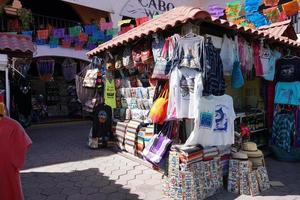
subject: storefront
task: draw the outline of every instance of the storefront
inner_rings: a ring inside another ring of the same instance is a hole
[[[106,70],[104,89],[99,93],[104,102],[99,103],[101,108],[108,106],[113,110],[113,132],[120,149],[149,161],[156,168],[162,168],[168,176],[165,187],[167,195],[173,199],[204,199],[218,192],[225,184],[230,192],[254,196],[270,187],[263,154],[258,148],[271,145],[282,150],[286,148],[297,149],[296,138],[282,145],[280,137],[290,138],[296,132],[290,131],[284,135],[278,131],[278,121],[272,125],[274,110],[274,95],[276,104],[290,104],[284,96],[284,91],[296,91],[297,82],[291,86],[281,85],[288,88],[278,91],[278,86],[273,86],[280,81],[288,80],[284,76],[286,59],[292,59],[291,68],[295,67],[299,61],[298,57],[300,44],[294,38],[295,34],[288,22],[255,29],[248,28],[233,24],[224,20],[212,18],[207,12],[197,8],[187,7],[178,7],[155,18],[101,45],[87,54],[90,58],[97,56],[103,59]],[[279,120],[278,113],[282,110],[294,113],[297,108],[276,110],[274,120]],[[295,70],[288,68],[288,74],[297,81]],[[282,30],[280,34],[274,34],[278,26]],[[108,122],[99,118],[102,127]],[[278,61],[284,63],[278,66]],[[290,56],[291,51],[294,56]],[[295,118],[290,120],[295,122]],[[281,126],[286,126],[289,122]]]

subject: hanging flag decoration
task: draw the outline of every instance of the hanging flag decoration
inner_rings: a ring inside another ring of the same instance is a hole
[[[138,26],[148,21],[149,21],[149,17],[140,17],[142,18],[138,18],[134,21],[136,21],[136,26]]]
[[[99,26],[101,31],[105,31],[106,30],[114,28],[113,27],[113,23],[111,22],[100,22]]]
[[[276,7],[273,7],[266,9],[263,10],[264,15],[268,18],[269,21],[273,23],[281,21],[280,20],[280,12],[278,8],[279,7],[274,6]]]
[[[44,39],[36,39],[35,43],[38,45],[45,45],[46,44],[46,40]]]
[[[42,30],[38,30],[37,32],[37,35],[38,39],[42,39],[47,40],[49,36],[49,31],[46,29]]]
[[[104,40],[105,39],[105,35],[103,31],[97,31],[93,33],[92,36],[94,39],[95,40]]]
[[[268,7],[273,7],[278,5],[279,0],[264,0],[264,5]]]
[[[84,26],[85,32],[86,34],[91,35],[96,31],[97,31],[97,26],[94,24],[90,24],[92,25],[86,25]]]
[[[299,10],[299,5],[298,0],[292,0],[292,1],[282,4],[282,8],[284,12],[285,12],[288,17],[292,16],[297,14]]]
[[[239,19],[241,11],[242,8],[240,0],[239,0],[232,2],[228,2],[227,5],[225,12],[226,14],[227,20],[233,22],[231,21],[235,21],[238,17]]]
[[[106,30],[106,35],[109,36],[116,36],[119,30],[118,28],[114,28]]]
[[[65,29],[64,28],[61,28],[57,29],[53,29],[53,36],[56,38],[63,38],[65,34]]]
[[[49,42],[49,47],[52,48],[57,48],[59,44],[59,39],[55,37],[50,37]]]
[[[70,27],[69,30],[69,34],[71,37],[75,37],[79,36],[79,35],[81,31],[81,27],[79,26],[73,26],[75,27]]]
[[[88,35],[84,33],[80,33],[79,36],[79,41],[86,42],[87,42],[88,38]]]
[[[93,43],[87,43],[87,49],[90,50],[91,50],[97,47],[97,45]]]
[[[245,0],[245,11],[246,15],[248,15],[258,11],[260,4],[261,6],[261,1],[263,0]]]
[[[208,12],[209,12],[211,16],[218,18],[222,17],[224,15],[224,11],[225,9],[216,4],[212,4],[214,5],[209,5],[208,8]]]
[[[131,23],[131,19],[126,19],[128,20],[122,20],[118,22],[118,25],[119,27],[125,24],[127,24]]]
[[[71,47],[72,39],[69,35],[65,35],[63,39],[62,40],[62,47],[65,48],[70,48]]]
[[[263,15],[258,12],[253,13],[248,15],[246,15],[246,19],[253,23],[255,26],[256,27],[265,26],[263,25],[268,25],[269,23],[264,15]]]

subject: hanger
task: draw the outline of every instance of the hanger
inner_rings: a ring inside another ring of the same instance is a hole
[[[181,34],[184,38],[195,37],[199,35],[200,31],[200,27],[191,23],[192,22],[190,22],[186,23],[186,24],[182,26],[181,33]]]

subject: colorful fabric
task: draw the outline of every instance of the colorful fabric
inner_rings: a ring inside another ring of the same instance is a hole
[[[264,5],[268,7],[270,7],[277,6],[279,1],[280,0],[264,0]]]
[[[255,75],[258,76],[263,76],[263,69],[260,57],[261,51],[261,47],[259,43],[254,42],[252,43],[253,53],[254,63],[255,71]]]
[[[257,28],[261,26],[268,25],[269,23],[265,16],[261,14],[258,12],[253,12],[255,13],[248,14],[246,15],[246,19],[253,23]]]
[[[224,14],[225,9],[216,4],[212,4],[214,5],[209,5],[208,8],[208,12],[209,12],[211,16],[218,18],[222,17]]]
[[[71,37],[75,37],[79,36],[79,35],[81,31],[81,27],[79,26],[73,26],[75,27],[70,27],[69,30],[69,34]]]
[[[280,20],[280,12],[278,8],[279,7],[273,7],[269,8],[263,10],[264,15],[268,18],[269,21],[273,23],[281,21]]]
[[[300,82],[278,82],[276,85],[275,98],[274,102],[279,104],[283,104],[290,105],[300,106]]]
[[[90,25],[85,25],[84,30],[85,28],[85,33],[89,34],[87,35],[92,35],[93,33],[97,31],[97,26],[94,24]]]
[[[291,140],[295,131],[295,117],[293,112],[289,112],[285,113],[277,113],[274,118],[272,130],[272,144],[273,144],[278,147],[289,152],[291,151],[292,140]]]
[[[257,12],[262,0],[245,0],[245,11],[246,15],[249,14],[256,12]]]
[[[240,13],[242,9],[242,5],[240,1],[241,0],[238,0],[233,2],[229,2],[228,1],[227,6],[225,10],[226,16],[228,21],[232,21],[231,22],[236,20],[236,19],[240,17]]]
[[[63,38],[65,34],[65,29],[64,28],[60,28],[58,29],[54,29],[53,32],[53,37],[58,38]]]
[[[113,27],[113,23],[111,22],[100,22],[100,30],[104,31],[110,29],[114,28]]]
[[[284,12],[285,12],[288,17],[291,16],[296,15],[298,13],[299,9],[299,5],[298,0],[294,0],[290,1],[286,3],[282,4],[282,8]]]

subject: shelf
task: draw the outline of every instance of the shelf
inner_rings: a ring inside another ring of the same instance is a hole
[[[261,132],[267,130],[267,128],[261,128],[263,129],[253,130],[255,131],[250,131],[250,133],[254,133]]]
[[[248,113],[250,114],[244,113],[238,113],[236,114],[237,118],[240,118],[243,117],[241,118],[248,117],[261,115],[264,115],[266,113],[264,112],[261,112],[257,113]]]

